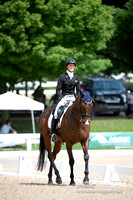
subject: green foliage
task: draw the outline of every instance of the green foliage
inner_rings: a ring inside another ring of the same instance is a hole
[[[102,51],[101,54],[111,59],[113,64],[113,68],[109,68],[105,71],[108,73],[112,73],[110,72],[117,73],[118,73],[122,71],[126,73],[127,72],[133,71],[132,68],[133,58],[132,54],[133,38],[133,22],[132,24],[133,18],[133,0],[129,0],[122,9],[118,8],[114,8],[114,22],[116,26],[116,30],[112,39],[108,44],[108,49],[107,47],[106,51]]]
[[[110,60],[108,59],[103,59],[97,58],[99,59],[91,60],[89,66],[90,64],[90,68],[88,72],[89,73],[93,74],[97,74],[98,72],[108,68],[108,67],[112,67],[112,64]]]
[[[75,1],[71,0],[66,1],[64,0],[48,0],[50,1],[42,0],[15,0],[1,1],[0,2],[0,81],[3,85],[8,82],[12,86],[16,83],[22,81],[39,80],[43,77],[57,77],[60,73],[64,72],[64,64],[67,59],[71,57],[77,59],[79,67],[78,70],[79,75],[83,71],[89,71],[89,69],[94,73],[106,68],[111,65],[109,61],[101,58],[97,61],[96,51],[106,48],[106,43],[110,40],[113,35],[114,29],[115,27],[113,21],[113,8],[105,6],[101,4],[101,0],[85,0],[83,1],[79,0]],[[91,67],[91,63],[97,68],[93,71]],[[101,65],[98,71],[97,66]],[[94,60],[90,62],[91,58]]]

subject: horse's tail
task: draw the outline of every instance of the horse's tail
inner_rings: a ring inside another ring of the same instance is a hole
[[[45,156],[45,145],[44,140],[42,135],[40,133],[40,152],[37,165],[37,170],[40,171],[38,170],[42,171],[44,166]]]

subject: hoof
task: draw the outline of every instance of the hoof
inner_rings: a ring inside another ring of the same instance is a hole
[[[85,177],[83,181],[83,184],[88,185],[89,183],[89,178],[87,177]]]
[[[87,181],[83,181],[84,186],[85,185],[89,185],[89,180]]]
[[[53,185],[53,183],[54,182],[50,181],[49,180],[48,185]]]
[[[83,181],[84,186],[85,185],[89,185],[89,178],[87,177],[85,177]]]
[[[73,182],[70,182],[71,187],[72,186],[76,186],[76,184],[73,180]]]
[[[61,178],[56,178],[56,183],[58,184],[62,184],[62,182]]]

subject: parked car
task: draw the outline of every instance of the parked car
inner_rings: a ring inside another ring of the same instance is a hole
[[[119,115],[120,112],[123,111],[126,113],[127,109],[127,92],[121,81],[113,79],[114,78],[104,77],[89,76],[84,79],[82,83],[82,86],[84,90],[89,91],[94,100],[94,106],[92,110],[92,115],[103,113],[112,112],[115,114],[113,115]]]

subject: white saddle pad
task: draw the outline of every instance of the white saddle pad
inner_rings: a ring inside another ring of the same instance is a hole
[[[67,110],[72,104],[72,102],[70,102],[68,106],[69,107],[66,107],[61,117],[58,122],[57,127],[58,128],[62,127],[61,126],[61,123],[64,115]],[[51,128],[52,118],[53,120],[53,113],[52,115],[53,111],[52,110],[48,120],[48,127]]]

